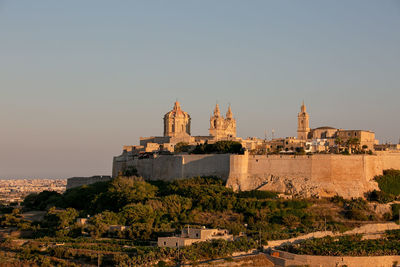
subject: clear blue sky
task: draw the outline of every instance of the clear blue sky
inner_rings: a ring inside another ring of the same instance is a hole
[[[140,136],[162,135],[162,115],[170,110],[176,97],[192,118],[192,135],[208,135],[209,117],[217,100],[224,112],[230,102],[238,124],[238,135],[242,137],[254,136],[263,137],[265,130],[275,129],[276,136],[296,136],[296,118],[302,99],[306,102],[311,118],[311,127],[331,126],[349,129],[366,129],[375,131],[378,140],[397,142],[400,136],[400,1],[222,1],[98,1],[0,1],[0,177],[68,177],[111,173],[112,156],[120,154],[122,145],[137,144]]]

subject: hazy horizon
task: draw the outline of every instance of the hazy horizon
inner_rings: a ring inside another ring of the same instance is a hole
[[[0,116],[0,178],[63,178],[75,176],[110,175],[113,157],[121,153],[123,145],[139,144],[139,136],[157,136],[163,133],[162,116],[172,108],[175,100],[179,100],[183,109],[192,116],[192,135],[208,135],[209,119],[217,100],[224,114],[230,102],[237,122],[238,136],[245,138],[251,136],[264,138],[265,131],[275,130],[275,137],[296,136],[297,116],[302,100],[306,102],[311,127],[329,126],[347,129],[361,129],[374,131],[379,141],[397,143],[400,137],[399,108],[400,88],[400,1],[348,1],[344,2],[298,1],[145,1],[139,2],[81,1],[0,1],[0,75],[1,79]]]

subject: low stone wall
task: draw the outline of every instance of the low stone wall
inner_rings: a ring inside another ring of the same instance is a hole
[[[92,184],[97,182],[101,182],[108,181],[112,179],[111,176],[94,176],[90,177],[76,177],[68,178],[67,180],[67,184],[66,188],[67,190],[72,188],[81,186],[86,185]]]
[[[319,266],[330,267],[345,266],[352,267],[369,266],[390,267],[395,266],[400,263],[400,256],[363,256],[359,257],[345,256],[325,256],[303,255],[299,255],[277,250],[273,250],[272,253],[278,257],[272,257],[279,261],[280,266],[290,266],[294,264],[299,264],[306,265],[312,267],[321,267]]]
[[[387,230],[393,230],[400,229],[400,225],[393,222],[388,222],[390,223],[385,223],[367,224],[342,233],[336,232],[336,233],[329,231],[319,231],[307,234],[292,238],[283,240],[276,240],[268,241],[268,245],[263,247],[264,249],[275,248],[285,244],[297,244],[309,239],[316,238],[321,238],[327,236],[338,236],[358,234],[369,234],[382,233]]]
[[[334,233],[330,231],[321,231],[308,234],[289,239],[281,240],[268,241],[268,245],[263,247],[270,252],[269,259],[277,265],[282,266],[302,265],[315,266],[330,266],[334,267],[347,265],[348,266],[393,266],[395,262],[400,263],[400,256],[364,256],[360,257],[346,256],[324,256],[304,255],[300,255],[278,250],[279,246],[286,244],[298,244],[308,239],[317,238],[321,238],[327,236],[339,236],[357,234],[371,234],[382,233],[387,230],[400,229],[400,225],[393,222],[388,223],[383,223],[369,224],[341,233]]]

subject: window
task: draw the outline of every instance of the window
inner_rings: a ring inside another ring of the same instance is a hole
[[[166,242],[164,242],[164,245],[166,245]]]
[[[176,247],[178,247],[178,243],[176,241]]]
[[[196,233],[196,237],[199,237],[199,235],[200,234]]]

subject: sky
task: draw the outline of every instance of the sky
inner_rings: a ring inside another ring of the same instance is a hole
[[[225,113],[230,102],[236,120],[238,137],[270,137],[273,128],[277,137],[295,136],[299,109],[302,101],[306,103],[310,118],[310,127],[329,126],[347,129],[362,129],[374,131],[380,142],[398,142],[400,137],[400,1],[368,1],[310,1],[237,1],[233,0],[129,1],[72,0],[66,1],[0,1],[0,178],[64,178],[74,176],[111,175],[113,156],[121,154],[122,146],[139,144],[139,136],[158,136],[163,134],[162,116],[171,109],[176,98],[181,102],[182,109],[192,116],[192,135],[208,135],[209,119],[216,102]]]

